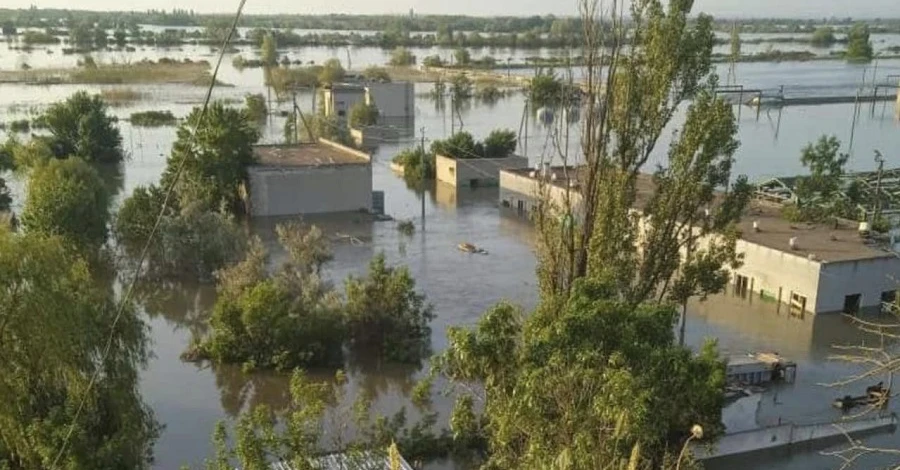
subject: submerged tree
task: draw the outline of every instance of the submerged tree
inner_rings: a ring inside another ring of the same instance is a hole
[[[90,95],[83,90],[74,94],[62,102],[51,105],[41,118],[52,137],[51,141],[51,149],[58,158],[77,156],[90,163],[120,163],[124,158],[121,135],[116,125],[116,118],[108,114],[107,106],[99,95]]]
[[[870,34],[869,27],[866,23],[858,22],[852,26],[847,35],[848,44],[845,58],[852,62],[868,62],[872,60],[873,56],[873,48],[870,39]]]
[[[802,165],[810,170],[810,174],[797,179],[794,189],[796,200],[784,207],[785,216],[794,221],[817,222],[834,222],[839,217],[856,218],[856,208],[860,198],[859,190],[854,183],[845,188],[842,183],[849,155],[840,153],[841,142],[834,136],[822,136],[815,144],[811,143],[802,149],[801,160]]]
[[[114,302],[111,289],[99,285],[91,276],[87,263],[76,255],[63,238],[33,233],[17,236],[0,228],[0,276],[4,286],[0,291],[0,397],[4,404],[0,409],[0,467],[19,469],[43,468],[92,469],[150,469],[153,443],[159,430],[151,411],[141,400],[138,391],[138,369],[147,359],[145,327],[128,304],[121,311]],[[89,388],[89,381],[94,374],[97,380]]]

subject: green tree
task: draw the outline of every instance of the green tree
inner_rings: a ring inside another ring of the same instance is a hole
[[[219,277],[218,296],[210,322],[210,335],[197,345],[197,355],[221,363],[241,363],[254,368],[289,370],[298,367],[339,366],[343,361],[342,350],[345,334],[340,309],[340,297],[317,275],[322,265],[330,259],[327,241],[316,226],[309,229],[295,224],[277,227],[279,239],[289,256],[289,260],[281,266],[275,274],[268,275],[265,265],[267,255],[259,240],[253,240],[244,261],[224,270]]]
[[[247,94],[245,97],[245,106],[244,110],[249,120],[259,122],[265,121],[268,115],[268,110],[265,98],[262,94]]]
[[[448,157],[460,159],[471,158],[479,158],[481,155],[481,149],[470,133],[462,131],[454,134],[448,138],[443,140],[435,140],[430,147],[432,153]]]
[[[22,215],[23,227],[30,233],[61,236],[82,248],[97,247],[106,242],[107,230],[109,197],[102,180],[96,170],[79,158],[70,158],[65,160],[52,160],[33,169],[29,178],[27,196]]]
[[[108,37],[105,29],[99,27],[94,29],[93,34],[93,40],[94,48],[99,49],[103,49],[107,47],[108,41]]]
[[[318,75],[318,82],[321,84],[329,84],[341,81],[344,77],[346,73],[338,59],[331,58],[326,61]]]
[[[366,68],[363,72],[363,76],[366,80],[371,81],[383,83],[387,83],[391,82],[390,76],[386,69],[382,67],[371,66]]]
[[[873,56],[873,48],[870,39],[870,34],[869,27],[866,23],[858,22],[853,25],[849,31],[847,36],[848,44],[845,57],[848,61],[855,62],[868,62],[872,60]]]
[[[176,187],[176,192],[181,205],[199,204],[209,210],[216,210],[220,207],[237,214],[242,210],[240,188],[246,179],[246,169],[255,159],[252,146],[259,140],[259,132],[241,110],[229,107],[220,102],[211,103],[203,117],[201,108],[195,108],[178,129],[176,139],[161,180],[161,186],[167,188],[173,183],[178,167],[183,165],[183,171]]]
[[[273,67],[277,65],[278,61],[277,45],[276,40],[271,33],[267,33],[262,40],[260,52],[261,61],[265,67]]]
[[[121,49],[125,47],[127,42],[127,34],[125,30],[119,28],[114,31],[113,36],[116,47]]]
[[[87,51],[92,48],[94,37],[93,38],[91,27],[84,23],[78,23],[70,28],[69,35],[69,40],[70,44],[74,49]]]
[[[408,66],[416,64],[416,58],[411,51],[404,47],[398,47],[392,51],[391,57],[389,63],[392,66]]]
[[[473,88],[472,83],[468,76],[462,73],[460,73],[452,76],[450,80],[450,93],[452,98],[458,107],[462,101],[471,98],[473,94]]]
[[[741,39],[739,30],[735,24],[732,29],[730,41],[731,51],[731,62],[738,62],[741,57]]]
[[[352,345],[359,353],[368,354],[372,352],[390,361],[417,364],[428,354],[431,330],[429,324],[434,317],[431,306],[426,304],[424,296],[415,292],[415,282],[406,267],[387,267],[384,255],[379,254],[370,261],[368,275],[363,278],[350,277],[345,284],[347,300],[345,307],[349,334],[353,341]]]
[[[455,64],[459,66],[467,66],[471,61],[471,56],[468,50],[464,48],[457,48],[453,54]]]
[[[511,129],[493,130],[483,142],[483,151],[485,158],[504,158],[511,155],[515,151],[517,144],[516,134]]]
[[[90,163],[118,163],[123,160],[122,137],[116,125],[116,118],[108,114],[107,106],[99,95],[90,95],[83,90],[72,95],[63,102],[51,105],[41,118],[52,137],[51,146],[54,154],[59,158],[74,156],[79,157]]]
[[[352,106],[349,113],[349,123],[351,127],[358,128],[375,125],[377,123],[379,115],[379,111],[377,107],[374,103],[365,103],[361,101]]]
[[[835,43],[836,39],[833,28],[829,26],[821,26],[815,30],[811,38],[811,44],[816,47],[828,47]]]
[[[558,105],[562,100],[562,94],[563,86],[561,81],[557,79],[552,72],[538,73],[530,80],[527,88],[529,100],[532,105],[537,108],[546,106],[553,107]]]
[[[445,64],[439,55],[431,55],[424,58],[422,64],[427,67],[444,67]]]
[[[152,448],[159,431],[151,410],[141,400],[138,390],[138,368],[146,364],[146,328],[129,305],[119,312],[110,288],[102,287],[90,276],[88,264],[70,249],[68,240],[36,233],[16,236],[0,228],[0,274],[4,287],[0,292],[0,365],[0,434],[0,467],[17,469],[62,468],[77,470],[130,468],[151,469]],[[95,373],[97,380],[89,390],[88,382]],[[76,411],[82,402],[84,406],[76,419]]]
[[[419,146],[402,151],[393,157],[392,162],[397,164],[403,167],[403,177],[406,182],[417,185],[426,180],[433,180],[435,176],[435,160],[434,153],[426,153]]]
[[[819,222],[833,221],[836,217],[852,217],[855,204],[848,205],[845,196],[842,192],[842,179],[849,156],[840,152],[841,142],[834,136],[822,136],[815,144],[810,143],[802,149],[801,162],[804,167],[809,169],[810,175],[799,178],[795,184],[794,191],[796,198],[795,205],[785,206],[786,217],[796,221]]]

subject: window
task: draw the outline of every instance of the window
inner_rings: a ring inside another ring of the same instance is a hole
[[[524,201],[520,200],[518,200],[517,203],[517,211],[521,214],[525,212],[525,208]]]
[[[805,315],[807,299],[806,297],[792,291],[791,296],[791,306],[790,311],[791,315],[801,317],[801,318]]]
[[[750,281],[747,276],[740,275],[736,275],[735,282],[735,294],[742,298],[746,298],[749,290]]]
[[[859,313],[860,306],[861,302],[861,294],[852,294],[847,296],[846,294],[844,302],[843,313],[851,315],[855,315]]]

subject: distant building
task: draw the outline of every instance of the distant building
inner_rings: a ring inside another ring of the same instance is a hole
[[[415,106],[414,84],[410,82],[390,82],[388,83],[336,83],[323,88],[324,109],[326,116],[335,116],[342,120],[346,121],[353,106],[358,103],[375,104],[379,111],[379,126],[391,126],[409,128],[414,126]]]
[[[838,228],[822,225],[794,224],[782,218],[779,205],[754,199],[738,226],[741,236],[737,243],[737,251],[744,254],[743,265],[732,272],[732,293],[742,297],[754,296],[786,304],[793,315],[842,312],[854,314],[864,310],[879,310],[885,304],[894,300],[900,279],[900,258],[877,242],[861,236],[856,225],[845,222]],[[576,221],[580,216],[582,200],[579,187],[578,168],[548,167],[541,169],[500,169],[500,188],[499,197],[501,206],[526,216],[535,210],[539,195],[543,193],[558,207],[564,207],[567,198],[571,201]],[[637,182],[638,191],[635,210],[640,211],[654,193],[651,175],[639,175]]]
[[[291,145],[258,145],[253,148],[258,163],[248,168],[248,211],[253,216],[274,216],[371,210],[372,204],[372,172],[370,156],[364,153],[320,138],[317,143],[307,143]]]
[[[335,116],[339,119],[345,122],[349,117],[349,113],[351,108],[358,103],[366,101],[366,87],[357,84],[336,83],[323,87],[324,111],[326,116]]]
[[[502,158],[480,158],[458,159],[441,155],[435,155],[435,164],[436,180],[457,187],[473,187],[498,186],[500,179],[500,170],[505,169],[518,169],[527,168],[529,163],[527,158],[514,155]]]

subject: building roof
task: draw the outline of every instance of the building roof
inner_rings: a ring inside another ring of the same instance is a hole
[[[844,221],[836,228],[830,225],[822,224],[793,223],[783,218],[779,205],[764,201],[753,200],[738,225],[742,240],[776,250],[823,263],[843,262],[892,257],[892,253],[882,248],[877,242],[860,237],[856,223]],[[636,209],[643,209],[652,196],[654,188],[652,175],[640,174],[637,181]],[[551,184],[564,189],[567,185],[563,167],[551,167]],[[528,168],[500,170],[510,173],[531,178],[532,171],[539,175],[540,170]],[[568,168],[569,178],[575,182],[573,187],[579,187],[581,173],[578,169]],[[790,239],[796,237],[796,249],[790,248]],[[759,231],[754,230],[753,222],[758,222]]]
[[[284,168],[352,165],[369,164],[370,160],[361,152],[325,141],[313,143],[304,143],[288,145],[257,145],[253,147],[255,156],[258,162],[256,166]]]

